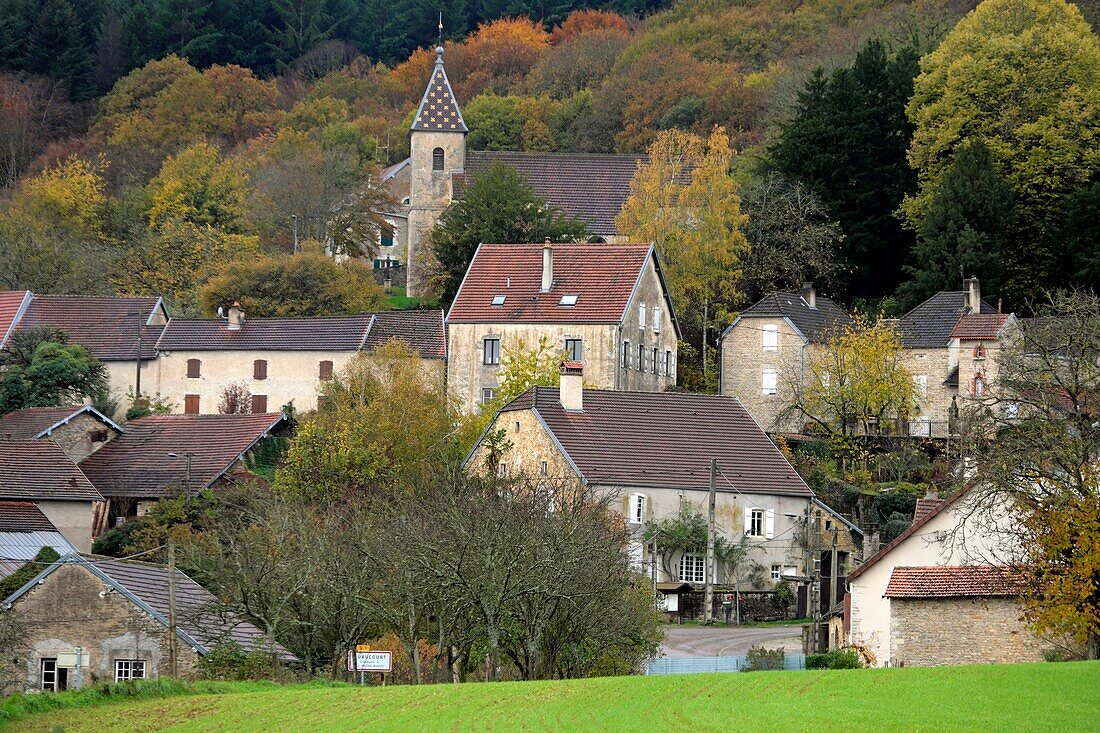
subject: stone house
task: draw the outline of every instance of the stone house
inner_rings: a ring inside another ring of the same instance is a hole
[[[234,304],[226,318],[170,319],[156,343],[156,370],[151,384],[176,412],[195,414],[217,413],[225,390],[232,385],[244,385],[251,394],[250,410],[257,413],[276,412],[291,403],[299,412],[317,408],[320,385],[343,369],[358,352],[371,352],[392,339],[402,339],[418,352],[432,378],[443,380],[445,343],[442,311],[395,311],[322,318],[268,318],[246,319],[243,310]]]
[[[168,569],[162,565],[71,554],[55,562],[4,601],[4,607],[22,624],[24,636],[23,652],[15,663],[24,670],[24,688],[28,691],[61,691],[101,682],[118,682],[173,674],[171,659],[175,655],[175,675],[187,677],[195,670],[198,660],[223,643],[236,642],[242,649],[269,652],[288,664],[296,659],[280,645],[271,643],[262,631],[235,614],[219,612],[217,599],[180,571],[174,570],[175,640],[170,635]]]
[[[592,239],[604,242],[622,241],[614,222],[630,192],[630,183],[639,164],[647,160],[646,156],[623,154],[559,153],[467,150],[466,138],[468,129],[446,74],[441,47],[436,49],[436,63],[409,130],[410,157],[383,170],[382,182],[395,205],[380,215],[388,222],[380,238],[377,266],[406,265],[409,295],[419,295],[424,285],[421,271],[431,256],[426,247],[426,236],[451,203],[461,199],[469,176],[498,162],[517,169],[538,196],[566,214],[584,222]]]
[[[548,244],[483,244],[478,247],[447,316],[448,342],[447,385],[449,394],[459,409],[468,413],[495,399],[502,365],[521,344],[528,350],[538,349],[541,340],[567,358],[584,364],[585,376],[591,386],[606,389],[660,392],[676,384],[676,352],[680,331],[655,247],[644,244],[614,245],[580,243]]]
[[[678,516],[685,504],[706,515],[712,459],[716,462],[716,524],[721,536],[734,543],[744,540],[749,560],[736,567],[719,562],[715,582],[720,586],[748,590],[753,576],[761,588],[770,588],[785,575],[804,575],[807,551],[799,542],[814,499],[813,493],[738,401],[732,397],[700,394],[627,392],[584,388],[584,368],[577,362],[563,363],[560,388],[533,387],[501,409],[485,432],[503,430],[509,448],[491,460],[484,436],[465,459],[465,470],[479,472],[495,470],[501,476],[523,476],[560,485],[576,480],[610,498],[631,531],[630,553],[637,568],[660,584],[703,586],[706,580],[705,548],[686,553],[662,551],[658,534],[654,553],[652,523]]]
[[[30,408],[10,412],[0,417],[0,439],[49,439],[61,447],[71,460],[77,463],[123,433],[123,428],[90,405],[76,406]]]
[[[1012,515],[1007,509],[992,511],[977,504],[973,488],[967,488],[944,500],[932,497],[919,500],[913,525],[849,575],[846,620],[849,642],[867,647],[878,666],[919,666],[1040,661],[1046,644],[1022,621],[1021,580],[1011,569],[1020,556],[1011,531]]]
[[[830,299],[817,295],[813,283],[806,283],[799,293],[776,292],[764,297],[741,313],[719,338],[719,393],[737,398],[757,423],[770,432],[795,433],[802,430],[802,421],[796,417],[784,417],[783,413],[793,401],[796,387],[802,383],[806,363],[816,349],[820,349],[832,331],[852,323],[849,315]]]
[[[208,488],[216,488],[247,474],[246,460],[264,437],[282,435],[287,418],[281,413],[248,414],[176,415],[152,415],[129,421],[121,436],[81,462],[80,469],[109,502],[106,511],[113,525],[127,518],[143,514],[158,500],[182,495],[193,496]]]

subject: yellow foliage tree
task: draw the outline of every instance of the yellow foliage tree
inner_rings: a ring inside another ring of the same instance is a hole
[[[105,158],[100,157],[94,164],[73,155],[25,182],[9,210],[13,214],[53,225],[64,224],[70,226],[78,233],[86,237],[100,238],[104,230],[107,201],[104,181],[100,173],[107,165]]]
[[[151,204],[148,213],[148,224],[156,229],[183,224],[215,228],[228,233],[239,233],[243,230],[246,208],[248,177],[235,162],[220,160],[218,150],[209,144],[199,142],[165,160],[158,175],[150,182],[149,189]]]

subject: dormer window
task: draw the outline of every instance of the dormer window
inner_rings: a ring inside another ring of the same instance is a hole
[[[578,294],[565,294],[561,296],[559,303],[560,306],[571,307],[576,305],[578,300],[579,296]]]
[[[496,294],[492,300],[491,305],[495,307],[499,307],[504,305],[506,298],[506,294]]]
[[[433,150],[432,167],[434,171],[443,171],[445,166],[445,159],[444,150],[438,147]]]

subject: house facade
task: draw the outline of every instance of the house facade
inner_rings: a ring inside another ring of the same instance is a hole
[[[24,440],[49,439],[58,445],[71,460],[78,463],[123,433],[123,428],[90,405],[77,406],[30,408],[10,412],[0,417],[0,439],[15,439]]]
[[[715,463],[715,522],[721,536],[732,543],[744,542],[748,560],[739,564],[718,562],[715,584],[733,589],[770,588],[784,576],[803,575],[808,551],[796,541],[811,514],[814,495],[777,448],[733,397],[694,394],[627,392],[586,388],[584,368],[577,362],[563,364],[560,388],[532,388],[500,410],[486,432],[502,430],[509,447],[498,456],[481,440],[465,460],[465,470],[564,483],[579,481],[609,498],[631,532],[630,554],[636,567],[659,583],[701,585],[706,582],[705,546],[693,551],[670,551],[653,527],[663,520],[680,516],[681,509],[707,513],[712,459]]]
[[[1011,569],[1021,558],[1011,530],[1013,518],[1008,506],[992,509],[978,502],[975,488],[960,491],[947,500],[931,497],[919,500],[913,525],[848,576],[849,597],[846,618],[849,642],[869,650],[876,666],[918,666],[1039,661],[1047,645],[1023,622],[1020,600],[1023,589],[1020,578]]]
[[[658,392],[676,384],[676,353],[679,329],[655,247],[643,244],[614,245],[579,243],[545,245],[514,244],[480,244],[447,316],[447,386],[450,397],[462,412],[472,412],[496,398],[502,368],[520,347],[536,350],[542,344],[551,351],[583,364],[587,383],[596,388]]]

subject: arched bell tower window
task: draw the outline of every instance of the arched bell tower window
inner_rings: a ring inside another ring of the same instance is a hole
[[[433,150],[433,170],[438,171],[444,170],[444,150],[438,147]]]

